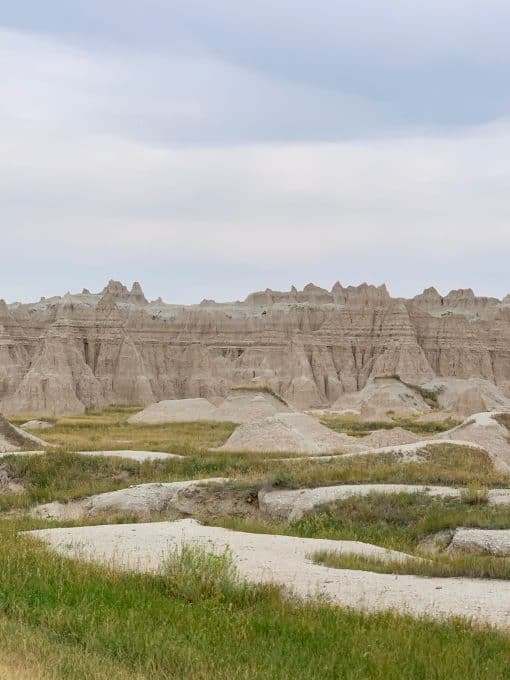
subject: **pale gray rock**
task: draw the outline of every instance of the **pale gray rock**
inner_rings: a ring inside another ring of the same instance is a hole
[[[348,393],[357,393],[382,375],[398,375],[402,381],[417,385],[450,378],[470,381],[467,395],[460,400],[464,412],[497,405],[499,397],[488,400],[488,385],[496,386],[510,397],[510,306],[493,298],[478,298],[470,289],[454,291],[443,297],[432,288],[411,300],[392,299],[385,287],[334,285],[331,291],[309,284],[301,292],[293,287],[288,293],[268,290],[250,295],[243,302],[217,303],[208,300],[189,306],[166,304],[160,299],[149,304],[138,282],[130,288],[111,280],[100,294],[82,293],[51,297],[30,304],[0,302],[0,407],[3,412],[36,415],[70,414],[109,404],[144,405],[170,399],[227,397],[231,386],[253,384],[270,388],[297,409],[329,407]],[[418,399],[412,412],[426,407]]]

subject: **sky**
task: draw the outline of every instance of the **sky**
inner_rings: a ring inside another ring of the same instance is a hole
[[[99,292],[110,278],[140,282],[149,298],[163,297],[168,302],[193,303],[205,298],[230,301],[267,287],[284,290],[311,282],[329,288],[334,284],[387,283],[391,294],[409,297],[434,284],[442,294],[453,288],[472,288],[479,294],[502,297],[510,291],[510,87],[509,1],[505,0],[359,0],[355,3],[342,0],[144,0],[18,0],[0,5],[0,299],[26,301],[86,288]]]

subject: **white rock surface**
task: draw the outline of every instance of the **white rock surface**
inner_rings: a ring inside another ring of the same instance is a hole
[[[424,493],[433,497],[462,499],[463,490],[455,487],[402,484],[346,484],[340,485],[288,490],[259,491],[259,508],[265,514],[275,519],[290,521],[298,520],[307,512],[320,505],[356,496],[366,496],[373,493],[386,494],[402,493],[409,494]],[[488,492],[488,505],[510,505],[510,489],[493,489]]]
[[[22,424],[20,427],[25,430],[36,430],[52,428],[54,425],[53,423],[41,420],[31,420]]]
[[[211,552],[222,552],[229,548],[238,565],[241,576],[253,582],[275,583],[290,589],[298,596],[311,597],[322,595],[344,606],[365,611],[393,610],[414,616],[441,619],[451,616],[463,618],[504,628],[510,626],[510,581],[457,578],[434,578],[334,569],[315,564],[306,556],[320,550],[332,550],[340,553],[362,555],[384,559],[408,559],[403,553],[393,553],[376,546],[356,542],[244,533],[216,527],[202,526],[192,519],[175,522],[169,522],[49,529],[27,532],[31,536],[42,539],[63,555],[116,565],[121,568],[143,571],[158,571],[170,550],[189,544],[200,546]]]
[[[106,513],[118,513],[133,514],[141,518],[148,518],[154,513],[161,512],[170,508],[178,511],[187,509],[180,505],[181,493],[193,487],[208,485],[222,485],[230,480],[227,478],[208,478],[200,480],[192,480],[164,483],[150,483],[131,486],[127,488],[92,496],[67,503],[53,502],[37,506],[30,511],[31,516],[38,518],[62,520],[73,520],[83,517],[89,517]]]
[[[160,452],[129,450],[112,450],[108,451],[79,451],[76,453],[83,456],[96,457],[115,457],[132,460],[139,462],[174,459],[183,459],[184,456],[176,454]]]
[[[473,554],[484,554],[507,557],[510,556],[510,530],[496,530],[483,529],[457,528],[455,532],[447,550]]]

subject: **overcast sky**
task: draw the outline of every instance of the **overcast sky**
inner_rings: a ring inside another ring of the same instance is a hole
[[[430,284],[445,293],[451,288],[472,287],[480,294],[503,296],[510,291],[510,53],[508,0],[357,0],[251,0],[21,0],[0,3],[0,298],[26,300],[88,288],[99,291],[112,276],[129,284],[137,278],[149,297],[175,302],[236,299],[260,288],[288,289],[290,285],[387,282],[393,295],[413,295]]]

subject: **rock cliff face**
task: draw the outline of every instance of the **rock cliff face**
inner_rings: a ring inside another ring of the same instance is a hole
[[[327,406],[345,393],[360,390],[375,376],[396,374],[409,383],[423,384],[437,377],[482,378],[507,389],[510,384],[510,299],[479,298],[470,290],[453,291],[444,298],[433,288],[410,300],[391,298],[385,286],[342,287],[338,282],[329,291],[310,284],[301,291],[279,292],[268,290],[250,295],[244,302],[218,303],[208,300],[193,306],[166,304],[159,299],[149,304],[137,282],[130,289],[112,280],[99,295],[87,291],[41,300],[34,304],[0,303],[0,409],[7,413],[57,414],[81,412],[87,407],[111,404],[146,404],[164,399],[225,395],[231,386],[248,383],[269,386],[298,408]]]

